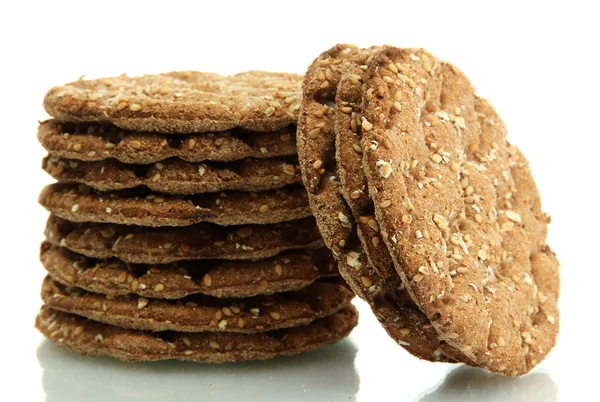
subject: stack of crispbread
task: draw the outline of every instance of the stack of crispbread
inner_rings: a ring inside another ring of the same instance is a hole
[[[42,166],[57,182],[43,189],[39,202],[51,212],[40,257],[48,273],[42,287],[43,306],[36,323],[42,333],[60,346],[87,355],[108,355],[130,361],[170,359],[216,362],[262,359],[307,351],[345,337],[357,323],[357,313],[350,303],[353,293],[339,281],[335,265],[321,238],[310,209],[297,164],[295,130],[301,98],[301,76],[281,73],[249,72],[227,77],[208,73],[180,72],[132,78],[125,76],[94,80],[80,80],[48,91],[43,106],[54,119],[40,123],[38,138],[49,153]]]

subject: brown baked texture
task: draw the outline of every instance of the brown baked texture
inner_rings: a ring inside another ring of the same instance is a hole
[[[221,363],[240,361],[269,359],[281,355],[293,355],[310,351],[327,344],[334,343],[347,336],[357,323],[358,314],[355,308],[350,304],[335,314],[312,322],[305,326],[253,334],[218,332],[184,333],[176,332],[162,332],[156,333],[131,330],[100,323],[91,320],[54,310],[46,306],[42,307],[36,319],[36,326],[43,335],[59,346],[79,354],[92,356],[105,355],[129,362],[151,361],[171,359],[200,362]]]
[[[52,116],[61,121],[111,123],[124,129],[150,132],[183,133],[224,131],[236,127],[254,131],[274,131],[293,123],[297,120],[301,92],[300,87],[302,76],[296,74],[249,71],[226,77],[211,73],[184,71],[138,77],[119,76],[90,80],[83,79],[50,89],[44,99],[44,108]]]
[[[330,260],[325,249],[311,254],[300,252],[291,252],[256,261],[238,261],[216,260],[183,261],[164,265],[129,264],[117,259],[99,260],[90,258],[44,242],[41,247],[40,258],[43,266],[54,280],[66,285],[74,286],[90,292],[114,296],[133,294],[148,298],[178,299],[195,294],[203,294],[220,298],[242,298],[298,290],[307,286],[319,278],[338,275],[337,268]]]
[[[48,220],[45,232],[46,238],[51,244],[61,246],[91,258],[107,258],[116,257],[126,262],[147,264],[166,263],[191,259],[228,259],[257,260],[273,256],[283,251],[322,247],[323,243],[313,218],[306,218],[301,220],[269,225],[253,225],[224,227],[203,223],[180,228],[164,227],[156,228],[98,223],[74,223],[51,215]]]
[[[227,162],[241,160],[249,157],[261,159],[296,155],[295,138],[295,126],[288,126],[274,132],[250,132],[240,129],[234,129],[224,132],[178,135],[130,131],[126,131],[114,126],[94,123],[81,124],[62,122],[51,119],[40,123],[37,136],[40,143],[50,154],[64,158],[88,161],[97,161],[113,158],[125,163],[144,164],[155,163],[173,157],[190,162],[216,161]]]
[[[352,213],[342,195],[342,183],[338,179],[332,180],[340,169],[337,163],[341,157],[360,158],[360,153],[351,145],[351,153],[344,155],[339,154],[336,162],[336,136],[356,136],[352,130],[359,130],[360,121],[357,117],[362,96],[361,82],[364,71],[381,48],[360,49],[349,45],[337,45],[317,58],[308,70],[303,88],[304,94],[297,137],[299,159],[304,182],[307,186],[312,209],[326,245],[338,256],[340,273],[359,297],[368,302],[381,324],[391,337],[412,354],[420,358],[435,361],[448,361],[456,359],[455,353],[450,353],[449,357],[441,352],[446,347],[426,318],[404,293],[403,286],[396,274],[384,280],[367,259],[356,231],[362,229],[361,236],[371,250],[375,247],[368,233],[379,227],[376,221],[365,215],[363,204],[368,204],[368,196],[361,201],[349,195],[353,209]],[[331,105],[325,113],[320,113],[323,102]],[[365,176],[361,172],[356,172],[357,180]],[[315,108],[319,113],[311,115],[308,111]],[[357,216],[360,224],[356,225],[352,216]],[[345,145],[338,147],[343,151],[347,149]],[[349,119],[337,114],[349,115]],[[328,131],[322,131],[323,127],[328,127]],[[350,101],[354,101],[354,106],[350,106]],[[321,127],[317,132],[314,127]],[[313,183],[312,192],[309,186]],[[335,84],[329,83],[330,78]]]
[[[426,51],[390,48],[379,54],[367,72],[362,112],[363,164],[382,237],[390,252],[397,271],[413,299],[429,319],[442,338],[482,368],[505,375],[523,375],[543,359],[556,342],[559,316],[557,305],[559,290],[558,260],[545,242],[548,218],[541,210],[540,199],[526,159],[506,138],[506,130],[500,118],[486,101],[476,96],[468,79],[454,66],[439,61]]]
[[[316,319],[333,314],[349,303],[354,296],[346,287],[329,283],[316,282],[298,291],[241,299],[218,298],[202,295],[195,295],[176,300],[150,299],[136,295],[110,296],[88,292],[75,287],[62,285],[47,276],[43,282],[41,295],[46,305],[54,309],[81,316],[100,322],[124,328],[148,331],[204,332],[202,331],[253,333],[305,325]]]
[[[253,224],[269,224],[306,218],[312,215],[304,188],[297,186],[287,186],[280,189],[249,193],[235,191],[182,196],[158,193],[139,188],[108,192],[97,191],[85,185],[60,183],[54,183],[44,188],[39,197],[39,203],[54,215],[73,222],[95,222],[147,226],[186,226],[202,222],[208,222],[223,226]]]
[[[261,191],[279,188],[302,181],[294,158],[249,159],[228,163],[192,163],[174,158],[148,165],[125,164],[113,159],[91,162],[66,159],[56,156],[48,156],[43,160],[42,168],[59,182],[85,184],[101,191],[119,190],[144,186],[154,191],[172,194],[192,194],[232,190],[237,191]]]

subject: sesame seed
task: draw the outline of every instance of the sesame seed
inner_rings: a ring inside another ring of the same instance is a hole
[[[222,311],[224,315],[229,317],[232,316],[232,313],[230,308],[225,306],[220,310]]]
[[[376,162],[376,166],[378,167],[380,175],[384,178],[388,178],[391,174],[393,169],[391,164],[392,160],[389,161],[391,162],[387,162],[383,160],[379,160]]]
[[[193,139],[189,139],[188,142],[188,147],[190,148],[194,148],[194,147],[196,143],[197,142]]]
[[[74,331],[73,334],[73,335],[77,336],[82,334],[84,331],[84,327],[82,326],[77,326]]]
[[[389,83],[387,84],[391,84],[395,81],[389,76],[384,76],[383,78],[384,82]]]
[[[131,287],[133,291],[136,291],[138,289],[139,285],[139,281],[137,280],[133,280],[132,284],[131,282]]]
[[[343,107],[342,106],[341,111],[344,113],[348,114],[352,112],[352,107],[346,106],[347,107]]]
[[[73,212],[73,213],[78,211],[79,207],[79,205],[77,204],[73,205],[71,208],[71,212]]]
[[[160,283],[159,283],[155,285],[154,288],[155,291],[159,292],[165,289],[165,288],[164,284]]]
[[[390,206],[392,202],[391,200],[384,200],[380,203],[380,207],[382,208],[386,208]]]
[[[210,341],[209,344],[210,347],[214,349],[219,349],[220,347],[220,346],[217,342],[213,341]]]
[[[289,175],[294,175],[295,173],[294,167],[291,165],[283,165],[283,169],[284,173],[285,173]]]
[[[313,164],[313,168],[316,169],[318,169],[322,167],[323,163],[321,160],[316,160]]]
[[[102,342],[104,339],[103,335],[99,333],[99,334],[96,335],[94,339],[98,342]]]
[[[372,284],[372,280],[365,276],[362,276],[361,279],[362,284],[366,287],[370,287]]]
[[[191,345],[192,345],[190,340],[188,339],[190,338],[185,337],[181,339],[186,346],[191,347]]]
[[[506,217],[512,221],[516,223],[522,223],[522,219],[520,215],[517,213],[511,210],[506,210],[505,213]]]
[[[373,245],[373,246],[377,247],[379,245],[380,241],[381,240],[377,237],[373,237],[371,240],[371,241]]]
[[[375,231],[379,231],[379,226],[377,222],[373,219],[369,219],[368,224],[368,225],[371,229]]]
[[[156,174],[152,177],[152,181],[155,182],[159,181],[161,177],[162,176],[158,173]]]
[[[397,101],[393,103],[393,108],[398,112],[400,112],[402,110],[402,106],[400,102]]]
[[[358,199],[360,196],[362,192],[363,191],[357,190],[356,190],[352,192],[350,196],[352,200],[353,199]]]
[[[257,308],[252,308],[249,310],[252,315],[254,316],[258,316],[260,312],[261,311]]]
[[[271,318],[273,318],[274,320],[278,320],[282,317],[281,316],[279,313],[275,312],[270,312],[269,314]]]
[[[435,163],[440,163],[442,160],[442,156],[436,153],[437,154],[434,154],[431,158],[431,160]]]
[[[139,297],[137,303],[137,308],[140,309],[141,309],[148,305],[149,301],[148,299],[141,297]]]
[[[419,282],[426,276],[422,274],[417,274],[415,275],[414,275],[412,279],[416,282]]]
[[[505,339],[501,336],[496,339],[496,341],[497,345],[501,347],[506,345]]]
[[[129,109],[134,112],[141,110],[141,105],[137,104],[133,104],[131,105],[130,105]]]
[[[359,269],[362,265],[359,260],[360,254],[356,252],[352,251],[351,251],[347,253],[346,258],[346,262],[349,266],[354,268]]]
[[[212,279],[210,275],[209,274],[205,274],[203,278],[203,282],[205,286],[210,287],[212,284]]]
[[[228,321],[226,320],[222,320],[218,323],[218,327],[221,329],[225,329],[228,324]]]
[[[195,352],[191,350],[186,350],[185,352],[184,350],[184,355],[187,355],[188,356],[193,354]]]
[[[127,272],[123,272],[119,275],[118,280],[120,283],[124,283],[127,279]]]
[[[339,212],[338,215],[338,219],[343,223],[349,223],[349,219],[346,215],[341,212]]]
[[[372,130],[373,126],[366,118],[362,117],[362,121],[361,125],[363,130],[365,131],[369,131]]]
[[[277,274],[278,275],[282,275],[282,271],[283,269],[281,265],[280,264],[276,264],[278,265],[275,265],[275,270]]]
[[[450,333],[446,336],[451,339],[456,339],[460,336],[457,333],[453,332]]]

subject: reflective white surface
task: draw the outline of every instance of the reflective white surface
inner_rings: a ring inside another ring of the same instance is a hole
[[[600,81],[598,5],[593,1],[426,1],[362,1],[242,2],[127,1],[71,2],[55,1],[0,1],[0,193],[0,290],[0,401],[152,401],[157,400],[282,401],[599,401],[596,356],[598,286],[600,282],[598,190],[600,135]],[[419,46],[457,65],[467,74],[481,96],[488,98],[506,123],[510,138],[530,160],[545,210],[552,216],[548,240],[561,262],[561,331],[558,345],[532,374],[521,378],[504,378],[466,367],[422,362],[408,355],[387,336],[367,308],[359,302],[360,323],[347,341],[301,356],[261,362],[216,366],[170,362],[151,364],[125,364],[106,358],[86,358],[67,353],[44,340],[32,325],[40,303],[39,291],[44,272],[37,258],[47,212],[36,203],[38,192],[51,180],[39,167],[45,153],[36,140],[37,121],[48,117],[41,106],[43,95],[51,86],[75,80],[84,73],[90,78],[127,73],[131,75],[188,69],[232,73],[253,69],[303,73],[316,55],[338,42],[351,42],[363,46],[386,43],[405,47]]]
[[[366,317],[350,338],[315,351],[294,357],[282,357],[266,361],[219,365],[199,364],[171,361],[137,364],[129,364],[105,357],[92,358],[79,356],[59,348],[47,341],[42,341],[37,348],[37,360],[42,372],[42,384],[47,402],[104,401],[154,401],[175,400],[179,402],[194,401],[237,401],[241,399],[268,401],[371,401],[376,396],[386,396],[401,401],[437,402],[444,401],[557,401],[557,385],[546,369],[538,369],[523,378],[502,377],[463,365],[435,364],[417,361],[392,343],[367,313],[364,303],[357,303]]]

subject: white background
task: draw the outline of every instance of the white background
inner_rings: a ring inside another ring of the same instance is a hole
[[[598,42],[600,35],[594,1],[534,2],[428,2],[326,1],[272,2],[248,1],[240,4],[221,2],[120,2],[3,1],[0,6],[0,167],[2,181],[0,202],[1,270],[0,392],[6,400],[51,401],[86,400],[307,400],[369,401],[376,400],[562,400],[593,399],[597,396],[593,364],[596,360],[599,263],[598,169],[600,126]],[[348,341],[298,358],[218,367],[176,363],[128,366],[109,359],[80,358],[53,347],[32,328],[40,302],[39,289],[44,272],[38,261],[38,248],[47,214],[36,202],[39,190],[51,180],[39,169],[44,152],[36,140],[37,121],[47,117],[40,104],[49,87],[72,81],[84,74],[90,78],[127,73],[131,75],[186,69],[232,73],[252,69],[303,73],[313,58],[339,41],[365,46],[385,43],[406,47],[422,47],[462,68],[482,96],[489,98],[506,123],[510,138],[529,158],[542,196],[544,208],[552,217],[549,241],[562,263],[561,330],[558,346],[533,374],[519,380],[488,375],[480,370],[420,362],[391,342],[362,303],[360,324]]]

